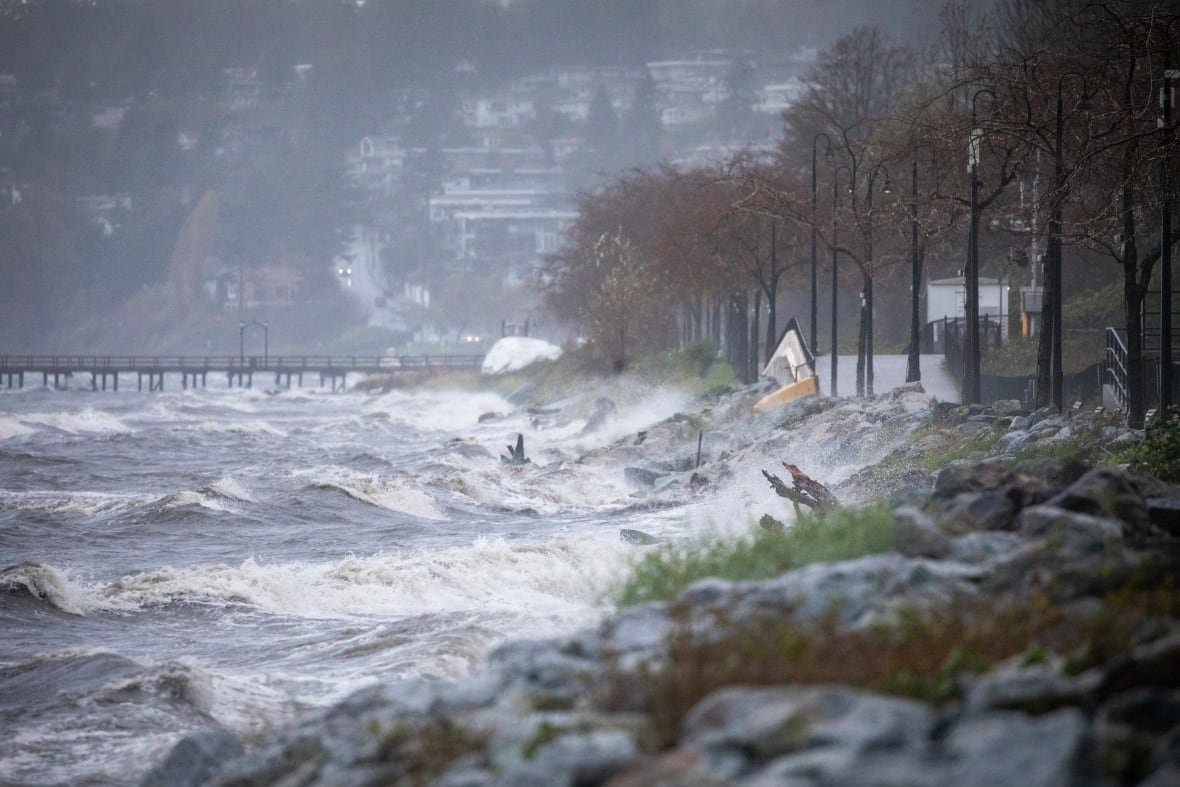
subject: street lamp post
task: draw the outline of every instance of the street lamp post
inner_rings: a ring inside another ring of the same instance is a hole
[[[996,99],[995,94],[987,88],[981,88],[974,93],[971,102],[971,137],[969,146],[970,212],[968,254],[965,269],[965,292],[964,369],[963,404],[979,403],[981,397],[980,374],[979,309],[978,217],[978,168],[981,151],[981,133],[976,124],[978,96],[985,93],[991,96],[993,105]]]
[[[268,365],[269,348],[268,327],[268,321],[264,321],[260,322],[253,318],[250,322],[240,321],[239,328],[239,365],[244,367],[245,363],[244,348],[244,335],[247,328],[256,327],[263,329],[264,339],[264,352],[263,361],[264,365]]]
[[[1167,156],[1161,158],[1160,172],[1162,197],[1161,248],[1161,293],[1160,412],[1172,407],[1174,398],[1173,385],[1172,310],[1172,268],[1171,249],[1172,241],[1171,222],[1170,161]],[[1171,80],[1180,76],[1180,71],[1172,71],[1170,59],[1171,45],[1170,36],[1172,25],[1179,17],[1173,17],[1165,29],[1164,52],[1163,58],[1164,76],[1160,99],[1162,112],[1164,151],[1170,150],[1173,131],[1171,124],[1172,102]]]
[[[831,365],[830,374],[831,396],[835,398],[838,394],[838,275],[838,225],[837,220],[839,204],[839,174],[841,170],[847,171],[850,179],[848,189],[851,194],[854,187],[853,172],[847,165],[841,165],[833,171],[833,204],[831,237],[832,271],[831,296],[832,300],[831,315]]]
[[[864,284],[864,296],[867,315],[865,396],[871,399],[874,395],[874,373],[873,369],[874,349],[874,295],[873,288],[874,282],[873,259],[873,188],[875,176],[879,170],[884,170],[885,178],[881,192],[886,195],[892,194],[892,183],[888,171],[883,162],[877,164],[870,170],[867,181],[866,202],[866,213],[868,224],[865,265],[867,273]]]
[[[818,300],[817,256],[817,145],[819,137],[825,138],[825,158],[830,158],[832,154],[831,141],[827,134],[823,132],[818,132],[813,137],[811,172],[811,222],[810,315],[810,341],[818,345],[817,308]],[[818,354],[818,346],[814,348]]]
[[[1048,267],[1046,274],[1044,302],[1049,302],[1051,326],[1050,331],[1051,350],[1050,383],[1051,401],[1063,413],[1063,332],[1062,311],[1063,307],[1062,254],[1062,206],[1064,199],[1063,129],[1063,82],[1068,77],[1073,76],[1083,80],[1083,92],[1074,109],[1086,109],[1089,105],[1083,77],[1075,72],[1067,72],[1059,76],[1057,83],[1056,103],[1054,164],[1054,193],[1050,218],[1048,252]],[[1042,318],[1043,328],[1046,321],[1043,314]]]
[[[916,151],[912,163],[912,180],[910,209],[911,231],[911,307],[910,344],[907,362],[906,382],[916,382],[921,380],[920,361],[920,343],[921,327],[919,307],[919,297],[921,282],[921,266],[918,243],[917,190],[917,179],[918,167]]]

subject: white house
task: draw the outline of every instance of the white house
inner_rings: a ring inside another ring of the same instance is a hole
[[[933,323],[934,339],[936,344],[941,343],[942,319],[952,320],[965,318],[965,278],[961,276],[928,281],[926,299],[927,307],[927,323]],[[1007,284],[1003,279],[979,277],[979,312],[981,319],[987,314],[989,320],[999,323],[1002,341],[1006,341],[1008,337],[1008,305],[1006,296]]]

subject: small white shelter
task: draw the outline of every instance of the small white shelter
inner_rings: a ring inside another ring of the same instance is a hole
[[[933,323],[934,337],[936,344],[941,342],[942,322],[944,318],[949,320],[964,319],[966,315],[965,277],[961,276],[928,281],[926,299],[927,307],[927,323]],[[1008,341],[1008,307],[1006,295],[1007,283],[1002,279],[979,277],[979,313],[981,320],[987,315],[990,320],[999,323],[1002,341]]]

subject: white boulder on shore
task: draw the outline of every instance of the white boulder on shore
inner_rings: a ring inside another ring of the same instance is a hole
[[[481,374],[493,375],[521,370],[539,361],[546,360],[555,360],[561,356],[562,352],[561,348],[543,340],[527,337],[504,337],[497,341],[490,349],[483,361],[481,368]]]

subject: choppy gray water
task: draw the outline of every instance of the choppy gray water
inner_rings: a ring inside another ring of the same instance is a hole
[[[310,706],[327,704],[372,681],[461,676],[504,639],[554,635],[594,622],[607,607],[606,592],[637,550],[618,539],[622,526],[674,537],[695,528],[688,508],[638,505],[617,464],[576,461],[583,453],[624,437],[690,404],[686,394],[646,390],[599,431],[583,436],[587,408],[567,401],[562,415],[537,418],[491,393],[420,391],[374,395],[301,390],[278,393],[210,387],[205,390],[148,394],[34,390],[0,392],[0,729],[0,782],[23,784],[134,784],[183,734],[218,723],[249,739]],[[501,465],[498,456],[521,430],[534,464],[518,470]],[[480,423],[479,416],[490,411],[505,417]]]

